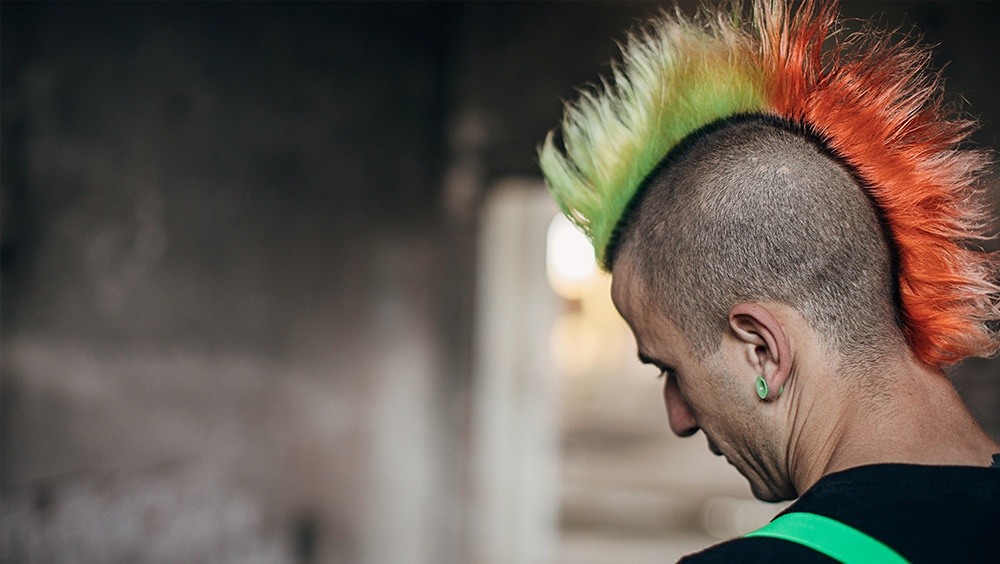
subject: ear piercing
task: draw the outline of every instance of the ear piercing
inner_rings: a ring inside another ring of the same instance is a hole
[[[761,400],[764,400],[767,396],[769,392],[769,387],[763,376],[758,375],[755,382],[755,386],[757,394]]]
[[[769,393],[769,388],[767,383],[763,376],[758,375],[755,381],[755,388],[757,394],[761,400],[765,400]],[[779,396],[783,393],[784,385],[782,385],[777,392],[777,396]]]

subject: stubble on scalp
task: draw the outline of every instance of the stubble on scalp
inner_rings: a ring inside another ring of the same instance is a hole
[[[701,359],[717,350],[727,326],[729,310],[739,302],[780,302],[797,310],[823,339],[823,344],[851,365],[868,363],[904,343],[898,319],[898,293],[893,250],[881,217],[856,176],[824,147],[821,140],[775,117],[741,116],[718,123],[695,134],[669,156],[651,178],[621,227],[621,237],[614,261],[628,260],[641,280],[642,307],[667,315],[683,332]]]

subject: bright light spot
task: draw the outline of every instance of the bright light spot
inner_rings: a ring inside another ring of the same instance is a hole
[[[547,269],[550,283],[555,291],[564,297],[573,298],[578,297],[582,288],[592,280],[597,271],[594,249],[587,237],[574,226],[561,214],[557,214],[550,224],[547,235]]]

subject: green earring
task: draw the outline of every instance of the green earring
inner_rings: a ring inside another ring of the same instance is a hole
[[[756,392],[760,399],[763,400],[768,396],[769,390],[767,383],[763,377],[764,376],[757,376],[755,383]]]

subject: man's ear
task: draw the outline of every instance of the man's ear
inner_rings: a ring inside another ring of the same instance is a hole
[[[758,375],[763,377],[767,385],[768,392],[765,399],[772,400],[779,396],[790,374],[792,362],[789,342],[783,326],[774,314],[761,304],[755,303],[740,303],[733,307],[729,314],[729,324],[737,340],[744,349],[749,370],[756,371],[751,375],[755,380]]]

